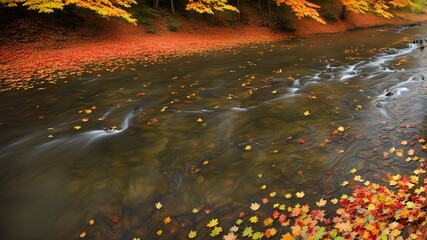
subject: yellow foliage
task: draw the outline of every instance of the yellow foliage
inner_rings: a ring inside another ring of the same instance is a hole
[[[235,7],[228,4],[227,5],[227,0],[189,0],[189,2],[186,6],[186,10],[191,10],[195,11],[199,13],[203,13],[214,14],[213,10],[220,11],[228,10],[231,11],[239,12],[239,10]]]
[[[317,5],[309,2],[305,0],[277,0],[276,3],[279,6],[284,4],[291,7],[292,10],[298,18],[299,19],[303,17],[310,17],[321,23],[326,24],[326,22],[321,18],[320,17],[319,12],[316,10],[320,8],[321,7]]]
[[[363,14],[369,11],[372,11],[377,14],[383,17],[388,19],[393,17],[393,16],[388,10],[391,6],[395,8],[401,8],[409,6],[412,6],[413,4],[411,0],[342,0],[342,2],[348,9],[349,10],[358,13],[363,13]]]
[[[42,13],[50,13],[56,10],[62,10],[65,6],[70,5],[74,5],[78,7],[90,9],[100,15],[106,17],[120,17],[131,23],[136,24],[136,19],[132,18],[132,15],[120,7],[128,8],[132,4],[136,4],[136,0],[101,0],[97,1],[93,0],[0,0],[0,4],[10,7],[18,6],[18,4],[22,4],[22,6],[26,6],[30,10],[35,10]]]

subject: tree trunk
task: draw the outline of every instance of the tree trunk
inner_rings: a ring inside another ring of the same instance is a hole
[[[158,9],[159,1],[160,0],[155,0],[155,2],[154,9],[157,10]]]
[[[171,4],[172,14],[174,14],[175,13],[174,9],[174,5],[173,0],[171,0]]]
[[[270,0],[267,0],[268,4],[268,9],[270,17],[271,15],[271,9]]]
[[[258,0],[257,8],[258,7],[260,10],[261,8],[261,0]]]
[[[340,16],[341,19],[344,20],[346,19],[346,7],[347,6],[343,5],[342,10]]]

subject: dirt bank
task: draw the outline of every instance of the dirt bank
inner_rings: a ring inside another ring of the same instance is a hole
[[[187,19],[181,22],[178,32],[171,32],[161,22],[156,25],[156,33],[148,33],[145,28],[132,26],[117,20],[107,20],[95,18],[81,23],[80,19],[72,19],[72,24],[57,23],[34,17],[26,17],[14,18],[6,23],[0,30],[0,84],[0,91],[16,88],[23,89],[32,88],[39,83],[48,81],[54,83],[68,75],[79,75],[83,73],[83,67],[88,64],[99,63],[106,63],[110,66],[131,63],[137,61],[155,61],[160,56],[185,55],[212,50],[222,49],[244,44],[274,41],[286,38],[311,34],[340,32],[352,29],[388,25],[398,25],[416,23],[427,20],[427,15],[402,14],[390,20],[368,14],[364,15],[349,13],[346,20],[324,25],[309,19],[303,19],[295,22],[296,31],[292,33],[287,33],[275,31],[268,27],[263,27],[260,19],[255,13],[248,17],[248,22],[234,27],[224,27],[214,26],[202,21]]]

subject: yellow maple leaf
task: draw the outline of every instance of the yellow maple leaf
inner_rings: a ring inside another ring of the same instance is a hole
[[[342,148],[340,151],[339,149],[339,153],[342,154],[345,152]]]
[[[285,193],[285,198],[289,199],[292,198],[292,194],[288,193],[286,195]]]
[[[90,219],[89,221],[89,225],[93,225],[95,223],[94,219]]]
[[[210,221],[206,226],[211,228],[217,226],[219,224],[218,219],[211,219]]]
[[[197,121],[198,123],[202,123],[203,121],[203,119],[202,118],[198,118]]]
[[[356,173],[358,170],[355,168],[354,168],[350,170],[350,173]]]
[[[310,112],[309,111],[305,111],[304,114],[304,116],[309,116],[310,114]]]
[[[82,127],[78,125],[73,127],[75,130],[80,130],[81,128]]]
[[[261,186],[260,189],[265,190],[267,188],[267,184],[266,186],[265,184]]]
[[[338,203],[338,199],[336,198],[329,200],[332,202],[330,203],[337,204]]]
[[[405,140],[401,142],[402,147],[403,146],[405,146],[409,143]]]
[[[158,236],[161,236],[163,232],[160,228],[156,233]]]
[[[197,235],[197,231],[191,230],[190,231],[188,235],[189,238],[192,239],[196,237]]]
[[[247,145],[245,148],[246,151],[249,151],[253,148],[249,145]]]
[[[403,150],[401,149],[397,151],[396,154],[398,157],[403,157]]]
[[[256,216],[253,216],[250,218],[249,219],[250,222],[253,223],[257,223],[259,220],[258,216],[254,215]]]
[[[349,182],[347,181],[345,181],[341,183],[341,186],[345,186],[349,184]]]
[[[339,126],[337,130],[341,132],[344,132],[345,130],[346,129],[342,126],[340,126],[340,128]]]
[[[278,194],[276,192],[272,192],[268,195],[271,197],[274,197]]]
[[[86,232],[82,232],[79,236],[81,237],[79,238],[84,238],[86,236]]]
[[[393,147],[391,147],[389,150],[390,153],[393,153],[397,150]]]

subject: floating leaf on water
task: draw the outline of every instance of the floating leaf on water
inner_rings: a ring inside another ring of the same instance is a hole
[[[229,234],[223,236],[223,240],[235,240],[237,239],[237,235],[232,232],[227,233]]]
[[[345,130],[346,129],[342,126],[340,126],[340,128],[339,126],[337,130],[341,132],[344,132]]]
[[[316,202],[316,204],[318,207],[322,207],[326,205],[327,201],[322,198],[320,200]]]
[[[84,238],[86,236],[86,232],[82,232],[79,236],[81,237],[79,238]]]
[[[245,145],[245,150],[248,151],[249,151],[253,148],[249,145],[247,145],[246,147]]]
[[[292,198],[292,194],[291,193],[287,193],[286,195],[285,193],[285,198],[288,199]]]
[[[74,126],[73,129],[78,130],[82,129],[81,128],[81,126],[77,125],[78,126]]]
[[[354,168],[350,170],[350,173],[356,173],[358,170],[355,168]]]
[[[239,229],[239,227],[238,227],[234,225],[234,226],[230,228],[230,232],[237,232]]]
[[[301,192],[298,192],[295,194],[297,198],[303,198],[305,194],[302,190]]]
[[[155,206],[157,209],[161,209],[163,206],[161,202],[157,202],[156,204],[155,202]]]
[[[252,227],[246,227],[243,232],[242,235],[243,237],[248,236],[246,237],[251,237],[253,235],[253,231]]]
[[[163,232],[160,228],[156,233],[158,236],[161,236]]]
[[[171,218],[169,216],[165,218],[164,221],[165,224],[169,224],[171,222]]]
[[[211,219],[207,225],[206,226],[210,228],[217,226],[219,224],[218,219]]]
[[[257,211],[260,207],[261,205],[259,203],[255,202],[253,203],[251,203],[250,208],[252,211]]]
[[[255,215],[250,218],[249,219],[250,222],[253,223],[257,223],[259,220],[258,216]]]
[[[88,225],[93,225],[95,223],[94,219],[90,219],[88,223],[90,224]]]
[[[196,214],[197,213],[201,210],[198,210],[200,209],[194,208],[192,209],[192,213]]]
[[[305,111],[304,114],[304,116],[308,116],[311,115],[309,111]]]
[[[209,236],[214,237],[219,235],[222,231],[222,227],[215,226],[212,230]]]
[[[192,239],[196,237],[197,235],[197,231],[193,230],[190,230],[190,231],[188,235],[189,238]]]

